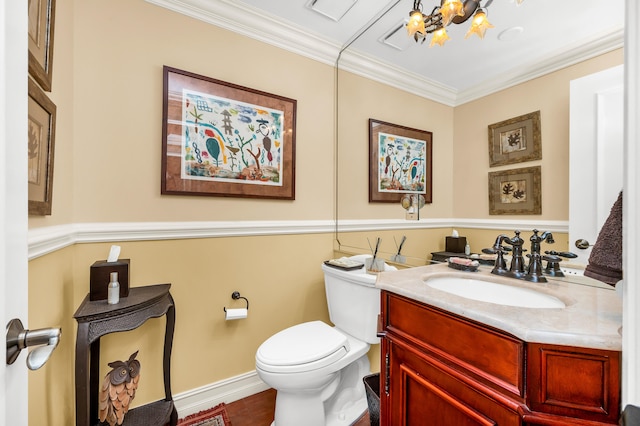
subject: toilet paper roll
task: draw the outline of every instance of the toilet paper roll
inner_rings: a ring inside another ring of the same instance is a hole
[[[243,309],[226,309],[225,312],[225,320],[229,321],[230,320],[234,320],[247,318],[248,312],[249,311],[245,308],[241,308]]]

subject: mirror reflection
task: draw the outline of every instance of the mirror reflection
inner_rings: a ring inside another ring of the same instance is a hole
[[[497,236],[502,234],[513,236],[517,230],[527,243],[524,256],[531,255],[529,241],[536,229],[554,234],[553,242],[542,242],[539,253],[544,270],[551,258],[564,275],[546,276],[551,281],[556,280],[613,289],[611,285],[583,275],[586,254],[569,239],[570,192],[578,192],[569,176],[569,153],[581,148],[570,147],[570,135],[573,130],[570,113],[572,81],[622,65],[622,49],[614,49],[573,64],[559,63],[532,78],[511,79],[499,74],[485,91],[481,83],[474,90],[466,86],[453,100],[433,95],[440,87],[416,80],[416,90],[408,90],[401,84],[394,86],[353,71],[365,38],[379,37],[380,29],[398,16],[393,6],[355,33],[336,62],[336,251],[345,255],[369,253],[369,241],[380,239],[379,256],[400,267],[416,266],[445,261],[447,253],[447,238],[456,235],[466,238],[467,244],[453,253],[465,257],[475,256],[484,259],[480,268],[492,268],[496,255],[485,251],[492,248]],[[369,197],[371,176],[376,170],[371,160],[373,154],[363,155],[370,139],[368,123],[372,119],[429,132],[433,135],[432,170],[433,199],[420,210],[419,218],[411,217],[401,202],[372,202]],[[489,167],[490,145],[487,128],[493,124],[540,110],[542,159]],[[489,173],[515,170],[540,165],[542,178],[534,184],[541,194],[542,214],[490,214]],[[440,67],[432,60],[447,54],[450,42],[443,46],[412,45],[403,53],[427,67]],[[485,39],[473,37],[474,47],[481,50]],[[465,66],[466,58],[456,58],[458,64],[452,70]],[[622,159],[612,159],[615,168],[622,169]],[[519,48],[516,42],[502,47],[510,51]],[[398,71],[398,80],[406,81],[408,75]],[[471,42],[462,34],[455,43]],[[406,2],[395,2],[394,7],[406,6]],[[595,226],[597,234],[605,218]],[[545,7],[526,3],[528,8]],[[372,74],[379,70],[371,63]],[[410,38],[404,28],[401,36]],[[525,265],[531,260],[525,256]]]

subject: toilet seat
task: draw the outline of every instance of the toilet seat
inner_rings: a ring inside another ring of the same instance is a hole
[[[277,333],[265,341],[258,349],[256,356],[256,366],[262,370],[277,373],[295,373],[309,371],[321,368],[336,362],[347,354],[350,348],[348,340],[346,336],[324,322],[318,321],[313,321],[293,326]]]

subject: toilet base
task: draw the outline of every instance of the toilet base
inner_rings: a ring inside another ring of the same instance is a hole
[[[368,408],[365,389],[362,380],[364,376],[370,374],[370,366],[368,358],[365,354],[341,370],[334,381],[321,391],[316,392],[300,391],[285,391],[277,390],[275,418],[271,426],[348,426],[352,424],[364,414]]]

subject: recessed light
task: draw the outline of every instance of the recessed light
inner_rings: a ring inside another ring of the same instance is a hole
[[[513,40],[519,36],[524,30],[524,28],[520,26],[516,26],[514,27],[508,28],[500,32],[497,37],[499,41],[509,41]]]

